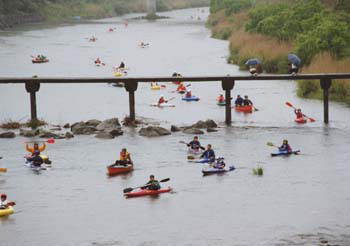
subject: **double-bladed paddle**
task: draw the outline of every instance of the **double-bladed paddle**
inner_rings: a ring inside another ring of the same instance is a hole
[[[145,188],[151,185],[149,184],[147,185],[145,185],[133,188],[129,187],[131,188],[127,188],[123,190],[123,193],[128,193],[134,190],[135,189],[141,188],[145,187]],[[167,182],[171,179],[169,178],[164,179],[159,181],[161,183]]]
[[[180,141],[178,142],[184,144],[189,145],[189,143],[187,143],[184,141]],[[198,146],[203,150],[204,150],[206,149],[202,146]]]

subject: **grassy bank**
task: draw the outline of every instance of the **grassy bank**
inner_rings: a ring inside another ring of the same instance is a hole
[[[238,64],[241,69],[246,69],[245,62],[250,58],[258,58],[262,61],[265,72],[272,73],[286,73],[288,69],[287,54],[295,53],[302,58],[302,73],[331,72],[350,72],[350,59],[350,35],[348,31],[350,27],[350,15],[343,11],[346,6],[340,6],[329,1],[311,0],[298,0],[292,3],[281,0],[262,0],[257,4],[251,0],[211,0],[211,14],[207,24],[212,30],[212,37],[229,40],[230,55],[228,59],[229,63]],[[350,98],[349,88],[350,81],[334,81],[331,91],[331,99],[340,101],[349,102]],[[298,95],[302,97],[321,98],[321,91],[318,82],[307,81],[298,83]]]

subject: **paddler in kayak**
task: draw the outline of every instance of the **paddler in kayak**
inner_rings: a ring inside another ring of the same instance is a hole
[[[197,162],[200,163],[208,163],[208,162],[210,163],[215,162],[215,153],[213,149],[212,150],[212,146],[213,145],[209,144],[208,143],[206,151],[199,157],[204,158],[201,160]]]
[[[291,147],[288,143],[288,140],[283,140],[283,142],[281,146],[280,145],[279,150],[280,152],[284,152],[291,153],[292,152],[292,148]]]
[[[237,95],[237,97],[235,101],[235,106],[238,107],[243,105],[243,98],[239,95]]]
[[[140,189],[156,190],[159,190],[161,187],[159,181],[155,180],[155,179],[154,175],[150,175],[150,179],[146,184],[145,186]]]
[[[304,118],[304,114],[302,112],[300,108],[299,109],[295,109],[294,111],[297,118],[297,119]]]
[[[190,89],[188,90],[187,91],[185,95],[185,98],[192,98],[192,94]]]
[[[122,61],[119,66],[118,69],[122,70],[126,68],[125,63]]]
[[[101,61],[99,57],[95,60],[95,64],[97,65],[101,65],[102,62]]]
[[[165,100],[164,96],[162,94],[158,101],[158,106],[162,106],[161,105],[168,102],[168,100]]]
[[[243,105],[246,106],[253,105],[252,101],[249,99],[247,95],[245,95],[243,101]]]
[[[225,166],[224,158],[220,157],[219,157],[216,161],[214,165],[213,164],[213,168],[219,169],[223,169]]]
[[[176,90],[176,91],[180,92],[181,91],[186,91],[186,88],[182,82],[180,82]]]
[[[206,148],[202,147],[198,139],[198,136],[194,136],[193,140],[189,143],[186,145],[189,147],[193,150],[195,151],[199,151],[199,149],[204,149]]]
[[[225,101],[225,99],[223,95],[224,94],[220,94],[218,98],[217,97],[217,102],[222,103],[226,102]]]
[[[39,156],[41,151],[42,152],[46,149],[46,145],[44,142],[40,147],[38,143],[34,143],[33,147],[30,147],[27,143],[26,146],[26,150],[32,154],[32,158],[34,155],[35,151],[38,151],[39,152]]]
[[[0,209],[6,209],[10,206],[14,206],[16,204],[13,202],[11,202],[7,200],[7,195],[5,194],[1,194],[0,199]]]
[[[115,164],[112,166],[116,166],[120,165],[123,166],[127,166],[127,164],[132,164],[132,162],[131,158],[130,153],[128,153],[126,148],[123,148],[121,152],[120,151],[120,156],[119,160],[115,161]]]
[[[44,162],[44,161],[40,156],[40,152],[39,150],[35,150],[33,156],[29,158],[27,158],[27,161],[31,163],[34,167],[41,167],[41,166]]]

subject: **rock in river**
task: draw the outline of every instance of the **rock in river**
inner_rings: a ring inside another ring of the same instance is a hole
[[[141,136],[152,137],[163,136],[167,135],[171,135],[171,132],[168,130],[164,128],[160,127],[152,126],[148,126],[148,127],[140,129],[139,133]]]
[[[20,129],[20,135],[26,137],[34,137],[38,135],[39,133],[39,129],[34,130],[30,130]]]
[[[196,123],[192,125],[192,128],[196,128],[200,129],[205,128],[217,128],[217,123],[216,125],[215,121],[209,119],[205,121],[203,121],[201,120]]]
[[[122,127],[121,126],[119,122],[118,118],[111,118],[113,119],[108,119],[104,121],[97,125],[96,129],[100,131],[112,130],[118,128]]]
[[[6,132],[0,133],[0,138],[15,138],[16,134],[14,132],[10,131]]]
[[[109,133],[105,132],[101,132],[95,135],[96,138],[105,139],[112,139],[115,137],[113,136]]]
[[[201,130],[196,128],[187,128],[183,130],[183,133],[189,134],[193,134],[198,135],[203,134],[205,133]]]

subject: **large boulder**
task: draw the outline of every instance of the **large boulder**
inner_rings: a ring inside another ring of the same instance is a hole
[[[205,133],[201,130],[197,128],[187,128],[183,130],[183,133],[189,134],[200,135]]]
[[[72,124],[70,127],[72,132],[76,129],[81,127],[85,126],[85,124],[82,120],[81,122],[77,122]]]
[[[178,127],[174,125],[171,125],[171,130],[170,128],[171,132],[178,132],[182,130]]]
[[[10,131],[6,132],[0,133],[0,138],[15,138],[16,134],[14,132]]]
[[[196,123],[192,125],[192,128],[204,129],[205,128],[215,128],[217,127],[217,123],[216,125],[215,121],[209,119],[205,121],[203,121],[201,120]]]
[[[101,122],[102,121],[95,119],[91,119],[93,120],[90,120],[86,122],[85,123],[86,126],[90,126],[97,127]]]
[[[113,136],[109,133],[105,132],[100,132],[94,136],[97,138],[104,139],[112,139],[115,137]]]
[[[76,127],[72,127],[72,130],[73,134],[78,135],[90,135],[96,132],[96,128],[91,126],[78,126],[80,127],[74,126]]]
[[[70,128],[70,124],[68,123],[67,123],[62,127],[65,128]]]
[[[65,138],[68,139],[72,138],[75,136],[70,132],[66,132],[65,134]]]
[[[123,131],[119,128],[115,128],[117,129],[107,130],[107,134],[108,133],[114,137],[120,136],[123,135]]]
[[[160,127],[152,126],[148,126],[148,127],[140,129],[139,133],[141,136],[152,137],[163,136],[167,135],[171,135],[171,132],[168,130],[164,128]]]
[[[40,132],[39,129],[31,130],[20,129],[20,135],[26,137],[35,137],[35,136],[39,135]]]
[[[52,132],[48,131],[40,131],[39,137],[42,138],[52,138],[59,139],[64,138],[64,137]]]
[[[121,128],[121,126],[119,122],[118,118],[111,118],[113,119],[108,119],[102,122],[96,126],[96,129],[99,131],[104,131],[116,129]]]

